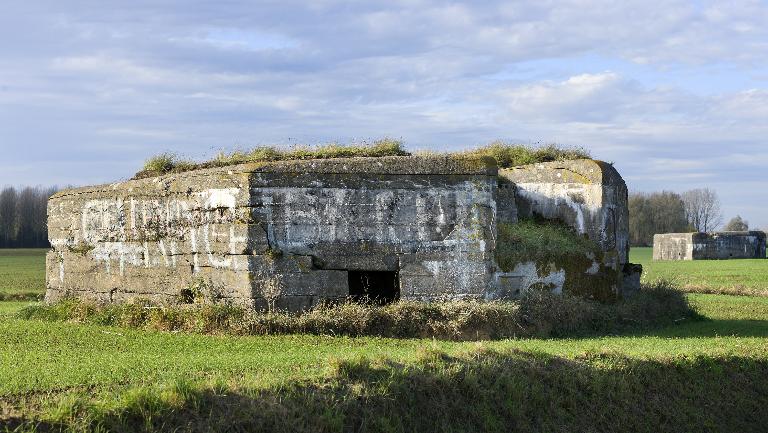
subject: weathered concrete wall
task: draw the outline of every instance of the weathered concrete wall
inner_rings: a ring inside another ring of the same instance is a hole
[[[613,166],[602,161],[588,160],[567,161],[544,163],[499,170],[499,176],[514,183],[518,217],[530,218],[539,217],[549,220],[560,220],[596,242],[607,255],[606,259],[611,261],[610,265],[618,268],[628,261],[628,194],[626,184]]]
[[[471,298],[486,299],[517,297],[532,287],[546,287],[560,293],[576,286],[590,288],[596,280],[614,296],[622,282],[617,273],[626,262],[626,186],[610,165],[591,161],[577,161],[498,171],[492,158],[438,157],[357,158],[259,163],[207,169],[60,192],[49,200],[49,237],[53,248],[47,256],[47,301],[69,296],[112,302],[139,297],[172,303],[196,297],[261,307],[273,302],[277,307],[295,310],[306,309],[322,301],[350,296],[350,271],[395,271],[400,298],[424,300]],[[587,257],[567,270],[550,263],[523,262],[509,273],[500,272],[495,261],[496,225],[534,215],[566,222],[601,245],[601,257]]]
[[[727,232],[705,233],[680,233],[658,234],[654,235],[653,260],[710,260],[766,258],[766,233],[757,231],[750,232]]]
[[[286,169],[285,173],[257,172],[251,177],[251,195],[254,221],[265,229],[271,247],[288,256],[310,256],[315,269],[333,272],[353,270],[399,271],[400,296],[407,299],[483,297],[488,286],[495,234],[495,202],[493,197],[496,180],[495,163],[491,160],[481,160],[454,167],[455,161],[443,158],[401,158],[388,167],[384,164],[391,159],[355,160],[330,168],[327,161],[310,166],[305,171]],[[340,290],[346,296],[347,287],[345,280]]]
[[[550,264],[551,272],[544,275],[531,275],[532,263],[523,264],[511,272],[498,274],[497,279],[505,291],[523,291],[532,284],[551,284],[557,292],[567,288],[569,279],[573,290],[580,291],[589,284],[602,286],[601,290],[590,290],[595,297],[607,298],[618,294],[624,285],[630,291],[635,289],[641,267],[628,264],[629,243],[628,208],[628,191],[625,183],[613,166],[605,162],[592,160],[567,161],[544,163],[499,170],[499,177],[513,184],[516,207],[516,218],[535,218],[561,221],[598,244],[602,252],[601,256],[584,265],[585,269],[573,269],[570,276],[566,277],[566,269],[561,265]],[[617,272],[615,279],[605,279],[606,268]],[[548,269],[539,263],[538,269]],[[582,279],[582,275],[593,276]]]
[[[192,286],[199,280],[204,281],[223,298],[242,298],[251,296],[249,272],[252,251],[264,250],[267,246],[253,235],[259,228],[249,223],[249,192],[248,174],[240,170],[202,170],[182,176],[170,176],[62,191],[50,199],[48,209],[49,238],[53,248],[47,256],[47,299],[51,300],[68,295],[107,301],[118,301],[137,296],[160,300],[175,300],[182,288]]]
[[[324,299],[339,299],[348,295],[347,270],[399,270],[400,293],[403,298],[432,299],[443,297],[483,297],[488,286],[495,232],[495,163],[488,159],[418,158],[396,157],[254,164],[203,170],[96,187],[68,190],[55,195],[49,202],[49,235],[53,248],[48,257],[48,300],[70,295],[113,302],[137,296],[173,301],[188,287],[202,288],[217,299],[260,305],[276,277],[281,281],[277,305],[292,309],[304,309]]]

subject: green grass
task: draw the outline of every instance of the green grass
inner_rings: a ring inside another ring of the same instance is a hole
[[[197,163],[183,159],[172,153],[163,153],[150,158],[145,163],[141,172],[137,173],[136,178],[142,178],[170,172],[181,172],[201,168],[247,163],[294,160],[342,158],[349,157],[375,157],[412,155],[399,140],[385,138],[368,143],[345,145],[334,143],[318,146],[295,146],[289,149],[283,149],[272,146],[261,146],[245,151],[240,150],[228,153],[223,152],[211,161]],[[493,157],[501,168],[545,162],[590,158],[590,154],[582,148],[568,148],[555,145],[537,146],[517,145],[500,142],[495,142],[485,146],[463,152],[452,153],[458,156],[474,158],[488,156]],[[430,152],[423,152],[431,155],[436,153]]]
[[[17,314],[21,310],[27,307],[39,305],[39,303],[31,301],[0,301],[0,316],[11,316]]]
[[[45,257],[46,249],[0,249],[0,300],[16,300],[39,299],[45,292]]]
[[[469,156],[489,156],[494,158],[500,168],[507,168],[538,163],[579,159],[590,159],[591,155],[584,148],[577,148],[563,147],[552,144],[539,147],[532,146],[511,144],[498,141],[485,146],[462,153]]]
[[[502,270],[510,273],[518,263],[533,261],[537,263],[544,263],[548,261],[559,262],[577,257],[583,257],[590,254],[595,258],[599,253],[599,248],[594,242],[585,237],[581,236],[568,226],[547,222],[539,222],[531,220],[521,220],[516,224],[499,223],[497,245],[495,252],[497,261]]]
[[[672,325],[616,334],[553,339],[534,338],[476,342],[311,335],[251,336],[210,335],[152,331],[101,325],[16,319],[11,315],[29,302],[0,302],[0,430],[37,431],[490,431],[761,431],[768,416],[768,297],[689,294],[689,299],[706,320],[684,320]],[[18,263],[30,265],[28,274],[42,280],[42,252],[37,250]],[[13,275],[9,261],[19,260],[19,252],[0,251],[0,268]]]
[[[213,160],[201,163],[196,163],[184,160],[171,153],[165,153],[152,157],[145,162],[143,169],[136,177],[145,177],[170,172],[181,172],[199,168],[223,166],[245,163],[291,160],[322,159],[352,157],[374,157],[411,155],[402,146],[402,141],[385,138],[369,144],[342,145],[334,143],[320,146],[295,146],[290,149],[282,149],[270,146],[259,146],[247,151],[236,151],[229,153],[222,152]]]
[[[704,293],[739,294],[746,295],[768,296],[768,259],[709,260],[693,261],[652,261],[652,248],[635,247],[630,250],[630,262],[643,264],[643,281],[649,282],[661,279],[666,279],[675,283],[686,291]]]
[[[152,332],[114,327],[0,318],[0,413],[13,414],[7,418],[17,423],[31,419],[59,422],[82,429],[100,423],[128,431],[143,426],[149,416],[151,428],[160,430],[155,423],[161,418],[174,425],[196,418],[197,428],[218,422],[277,422],[276,430],[301,429],[302,423],[321,426],[330,431],[340,431],[336,423],[357,422],[360,409],[373,410],[369,420],[381,423],[409,420],[393,432],[420,426],[418,419],[390,401],[402,398],[424,413],[434,413],[454,401],[485,414],[461,419],[458,413],[441,413],[459,427],[473,428],[464,422],[488,422],[492,431],[511,425],[535,425],[550,416],[551,427],[585,423],[593,415],[586,408],[634,429],[642,425],[640,413],[612,414],[604,410],[663,410],[664,404],[678,405],[667,421],[672,427],[691,422],[705,430],[706,425],[689,416],[702,409],[702,419],[720,428],[745,410],[766,411],[768,332],[768,299],[696,294],[690,297],[709,320],[689,321],[664,328],[622,335],[567,339],[529,339],[466,343],[415,339],[357,338],[303,335],[238,337]],[[528,405],[525,413],[511,412],[504,402],[495,414],[496,403],[510,399]],[[752,400],[745,408],[732,408],[719,397],[727,390],[730,401]],[[296,418],[280,419],[283,412],[302,412]],[[607,424],[597,423],[596,431],[610,431]],[[724,419],[712,419],[708,411],[728,416]],[[647,423],[646,429],[661,425],[658,420]],[[215,414],[206,419],[206,410]],[[372,431],[388,431],[380,426]]]

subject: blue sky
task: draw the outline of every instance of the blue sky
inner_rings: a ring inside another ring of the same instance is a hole
[[[3,2],[0,26],[0,184],[98,184],[130,177],[149,155],[171,150],[193,159],[203,159],[221,151],[257,145],[364,141],[386,136],[403,139],[410,149],[463,149],[499,139],[525,143],[557,143],[588,148],[597,158],[614,162],[633,191],[715,188],[720,194],[726,219],[738,213],[756,226],[768,228],[768,25],[768,4],[761,2],[538,1],[534,2],[346,1],[130,1],[10,1]]]

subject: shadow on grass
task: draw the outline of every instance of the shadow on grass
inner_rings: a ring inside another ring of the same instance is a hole
[[[44,297],[44,293],[34,292],[20,292],[8,293],[0,292],[0,302],[9,301],[41,301]]]
[[[608,353],[588,353],[575,360],[519,351],[499,352],[481,350],[459,358],[435,352],[425,352],[416,364],[401,365],[387,360],[338,362],[329,378],[315,383],[296,382],[265,390],[190,385],[186,383],[133,389],[121,393],[110,410],[94,404],[88,396],[70,402],[58,419],[39,423],[21,418],[6,420],[6,427],[27,431],[37,426],[37,431],[107,431],[122,432],[145,431],[244,432],[248,431],[365,432],[434,431],[446,432],[567,431],[600,432],[718,431],[761,432],[768,414],[768,361],[735,357],[718,358],[706,357],[672,359],[661,361],[639,360]]]

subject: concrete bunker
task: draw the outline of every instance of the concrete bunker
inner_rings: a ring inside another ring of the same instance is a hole
[[[615,299],[639,284],[639,268],[628,264],[626,185],[611,165],[594,160],[576,160],[500,169],[493,158],[458,155],[398,156],[252,163],[194,170],[99,186],[71,189],[56,193],[48,203],[49,238],[53,249],[47,254],[47,302],[69,296],[111,303],[145,297],[158,302],[195,302],[201,298],[262,308],[271,305],[296,312],[322,302],[365,298],[380,304],[400,299],[429,301],[456,299],[509,299],[536,287],[606,300]],[[499,227],[517,224],[521,217],[555,221],[596,245],[594,250],[565,261],[549,257],[524,257],[500,267],[498,256]]]
[[[740,259],[766,259],[766,233],[759,231],[745,231],[739,232],[687,233],[678,233],[658,234],[654,235],[653,260],[717,260]]]

